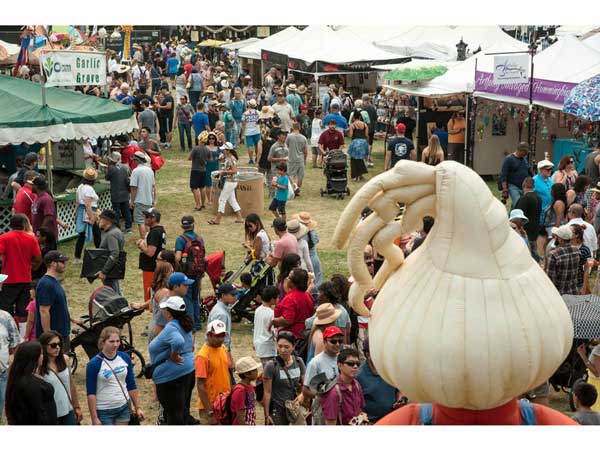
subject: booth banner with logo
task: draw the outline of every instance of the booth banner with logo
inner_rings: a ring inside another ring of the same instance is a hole
[[[40,64],[46,79],[46,87],[58,86],[97,85],[106,85],[107,68],[106,55],[102,52],[53,51],[42,53],[40,57]]]
[[[485,72],[476,71],[475,76],[475,91],[488,93],[502,96],[525,99],[529,99],[529,94],[530,86],[529,82],[524,83],[504,84],[498,85],[494,83],[493,74]],[[532,100],[542,102],[563,105],[570,92],[577,84],[565,82],[540,79],[533,78],[532,87]]]
[[[530,60],[530,56],[526,54],[511,54],[509,55],[498,55],[494,57],[494,69],[493,80],[495,85],[502,85],[528,82]]]

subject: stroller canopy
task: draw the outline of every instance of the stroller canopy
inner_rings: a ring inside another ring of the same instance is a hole
[[[91,324],[105,320],[130,309],[128,302],[124,297],[116,293],[111,287],[105,286],[101,286],[92,293],[89,303],[89,315]]]

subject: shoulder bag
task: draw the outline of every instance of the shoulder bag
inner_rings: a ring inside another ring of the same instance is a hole
[[[105,358],[100,357],[110,369],[114,376],[130,408],[130,419],[128,425],[140,425],[140,421],[138,415],[137,417],[137,412],[130,397],[131,396],[127,396],[126,392],[118,378],[117,375],[111,366]]]
[[[69,391],[66,386],[60,378],[57,372],[49,368],[47,369],[54,374],[64,389],[70,404],[73,409],[74,414],[75,412],[75,407],[73,403],[72,398]],[[77,417],[76,419],[76,424],[80,426],[80,421],[77,420]]]

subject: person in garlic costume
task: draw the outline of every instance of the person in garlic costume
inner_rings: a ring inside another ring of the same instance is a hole
[[[389,414],[379,424],[412,424],[463,425],[576,424],[571,419],[548,407],[517,400],[520,395],[547,380],[567,356],[572,344],[573,332],[570,315],[559,293],[509,225],[506,210],[475,172],[459,163],[447,161],[434,167],[411,161],[400,161],[392,169],[373,178],[358,191],[341,215],[334,236],[334,244],[340,249],[348,242],[348,264],[355,281],[350,289],[349,302],[358,314],[370,317],[369,333],[372,359],[379,373],[388,383],[399,388],[414,402]],[[426,214],[435,217],[435,224],[423,244],[407,260],[393,241],[396,237],[416,230]],[[373,280],[363,260],[363,250],[371,239],[377,252],[385,256],[385,262]],[[364,294],[371,288],[381,289],[370,313],[363,304]],[[357,225],[360,213],[367,205],[375,212]],[[396,222],[399,202],[407,205],[403,219]]]

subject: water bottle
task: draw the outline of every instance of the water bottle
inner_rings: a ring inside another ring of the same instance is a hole
[[[182,265],[182,269],[185,271],[187,267],[187,260],[188,254],[183,252],[181,261]]]

